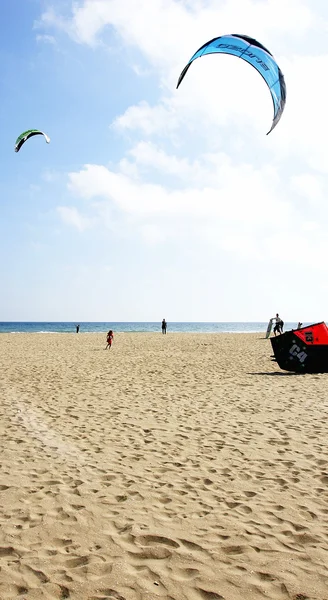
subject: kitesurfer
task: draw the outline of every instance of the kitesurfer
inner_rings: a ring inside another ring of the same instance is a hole
[[[276,313],[276,317],[274,317],[275,321],[274,332],[275,337],[277,332],[278,333],[280,334],[283,333],[283,329],[284,323],[282,319],[280,318],[278,313]]]

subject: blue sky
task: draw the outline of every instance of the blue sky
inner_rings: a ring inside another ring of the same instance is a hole
[[[11,0],[1,12],[1,109],[0,248],[2,254],[0,320],[162,320],[265,320],[279,311],[285,320],[306,321],[328,318],[326,298],[328,290],[327,187],[327,92],[324,74],[328,68],[327,44],[328,9],[324,2],[268,0],[151,0],[105,0],[65,1]],[[256,37],[275,54],[287,83],[287,107],[276,129],[266,137],[272,118],[271,98],[262,79],[247,64],[230,57],[207,57],[195,62],[178,91],[174,90],[180,71],[199,46],[216,35],[238,31]],[[52,138],[48,146],[41,137],[30,139],[17,155],[13,147],[18,134],[29,128],[41,128]]]

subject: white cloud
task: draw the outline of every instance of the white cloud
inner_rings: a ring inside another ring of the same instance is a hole
[[[132,67],[133,71],[140,77],[146,77],[150,75],[151,73],[152,72],[148,69],[145,69],[139,65],[137,64],[133,64]]]
[[[125,129],[136,129],[146,135],[159,134],[168,134],[178,129],[181,123],[179,120],[179,115],[176,114],[175,108],[164,101],[159,105],[152,107],[145,101],[141,101],[138,105],[129,107],[124,113],[116,118],[112,124],[113,128],[124,130]]]
[[[157,224],[145,224],[141,226],[140,231],[141,235],[145,242],[151,245],[156,245],[160,243],[165,242],[169,237],[166,231]]]
[[[63,222],[74,227],[79,231],[82,232],[89,228],[93,226],[95,221],[82,215],[75,207],[69,207],[61,206],[56,208],[59,215]]]
[[[327,202],[327,190],[325,190],[324,181],[317,176],[308,173],[297,176],[291,177],[291,189],[295,191],[299,194],[304,197],[308,200],[310,204],[315,205],[322,205]]]
[[[210,246],[237,256],[243,261],[251,259],[256,261],[275,260],[294,263],[299,255],[292,250],[297,241],[303,246],[303,228],[298,226],[303,223],[303,215],[289,204],[288,195],[278,194],[280,183],[271,167],[261,172],[248,165],[236,168],[223,160],[211,182],[207,182],[207,172],[204,168],[202,185],[198,174],[196,185],[192,179],[190,188],[186,185],[191,176],[192,166],[182,162],[184,186],[180,189],[174,187],[170,189],[162,185],[149,183],[142,180],[128,177],[125,173],[117,172],[95,165],[86,165],[83,170],[70,174],[70,189],[74,196],[92,200],[101,198],[97,208],[98,221],[104,226],[113,226],[113,215],[117,210],[123,216],[120,225],[124,228],[132,227],[133,234],[138,235],[148,243],[160,244],[174,238],[187,246],[196,243],[200,249]],[[160,153],[159,168],[170,169],[169,159]],[[316,230],[312,237],[318,241],[310,255],[312,260],[321,239]],[[179,171],[177,158],[172,161],[175,173]],[[306,230],[311,240],[313,227],[310,223]],[[302,264],[309,264],[305,257]],[[279,235],[275,232],[278,227]]]
[[[186,157],[180,158],[175,155],[169,155],[161,148],[150,142],[142,141],[128,151],[128,155],[134,162],[134,167],[140,170],[143,168],[146,170],[152,169],[156,171],[165,173],[167,175],[173,175],[180,179],[195,183],[201,178],[202,184],[204,179],[204,168],[206,168],[208,176],[212,177],[213,173],[213,169],[210,161],[210,157],[204,157],[205,162],[207,158],[207,169],[203,163],[201,164],[200,160],[189,161]],[[223,165],[228,159],[225,155],[219,156],[215,156],[216,160],[221,159]]]
[[[72,3],[72,18],[63,19],[52,9],[47,10],[41,17],[41,24],[47,26],[51,25],[66,31],[81,43],[93,45],[108,25],[113,26],[120,34],[125,44],[136,45],[157,64],[176,61],[175,47],[179,44],[180,50],[188,52],[190,45],[200,45],[204,42],[203,37],[209,34],[209,39],[223,33],[252,31],[255,37],[260,33],[267,35],[291,33],[298,38],[316,24],[320,24],[318,18],[309,5],[299,0],[268,0],[260,2],[249,0],[209,0],[205,2],[178,2],[174,0],[130,0],[126,3],[119,0],[86,0]],[[218,32],[218,20],[220,24],[220,32]]]
[[[240,264],[256,270],[258,263],[266,273],[270,265],[273,270],[301,265],[305,275],[316,270],[327,272],[326,259],[328,248],[325,226],[305,218],[303,207],[297,206],[298,210],[288,203],[288,190],[285,196],[280,190],[280,181],[273,178],[268,186],[269,169],[266,175],[247,166],[241,171],[230,166],[226,168],[226,176],[222,175],[221,187],[195,187],[170,190],[162,186],[132,179],[119,172],[115,173],[104,167],[88,164],[82,171],[70,174],[70,189],[75,196],[91,200],[101,197],[103,202],[98,205],[97,219],[103,226],[113,228],[113,213],[118,210],[122,216],[118,227],[123,229],[127,238],[138,235],[147,245],[166,245],[174,239],[188,255],[193,247],[200,255],[206,256],[209,251],[229,261],[229,256],[237,258]]]
[[[36,37],[36,40],[37,42],[49,44],[54,45],[56,44],[56,40],[54,36],[45,34],[41,35],[37,35]]]
[[[57,14],[57,13],[53,7],[49,7],[41,16],[41,18],[34,23],[34,29],[51,28],[65,31],[67,34],[71,34],[71,28],[69,22],[64,18]]]
[[[291,209],[286,199],[281,201],[277,200],[274,190],[275,180],[275,174],[269,167],[261,172],[257,171],[251,166],[246,164],[237,168],[228,163],[224,163],[220,166],[216,165],[218,170],[214,178],[217,182],[216,186],[210,184],[207,180],[205,167],[203,184],[195,186],[191,184],[181,189],[169,189],[162,185],[141,181],[136,181],[121,173],[112,171],[104,166],[92,165],[86,165],[83,170],[70,174],[70,190],[75,194],[84,198],[106,198],[115,203],[120,210],[126,213],[136,215],[143,215],[180,216],[181,218],[210,219],[214,217],[242,223],[251,214],[253,224],[266,222],[268,214],[272,210],[279,209],[284,220],[289,220]],[[185,180],[189,183],[188,165],[183,163],[186,173]],[[173,163],[177,167],[177,158]]]
[[[60,176],[58,172],[47,169],[42,173],[41,177],[43,180],[44,181],[48,183],[53,183],[58,180]]]
[[[328,69],[328,53],[320,56],[296,56],[286,61],[285,75],[287,83],[287,99],[285,112],[279,125],[279,135],[273,136],[272,146],[276,153],[285,161],[290,161],[291,156],[303,161],[308,167],[318,172],[328,173],[328,162],[326,158],[326,139],[328,135],[328,121],[326,117],[328,98],[328,91],[324,75]]]

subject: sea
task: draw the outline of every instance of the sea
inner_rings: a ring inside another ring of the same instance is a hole
[[[167,333],[255,333],[266,332],[268,324],[268,322],[168,322],[167,329]],[[117,333],[148,333],[161,332],[161,322],[80,322],[80,334],[104,333],[111,329]],[[0,322],[0,333],[76,333],[76,328],[77,322]],[[297,323],[290,322],[284,324],[284,331],[297,328]]]

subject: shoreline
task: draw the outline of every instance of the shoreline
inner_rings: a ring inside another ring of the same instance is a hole
[[[167,332],[166,336],[175,335],[181,335],[185,336],[192,335],[241,335],[252,335],[264,333],[265,335],[265,331],[260,330],[258,331],[223,331],[219,332],[205,331],[194,332],[186,331],[173,331]],[[27,331],[20,331],[0,332],[0,335],[11,335],[15,334],[34,335],[54,334],[67,335],[90,335],[88,334],[97,335],[106,335],[107,330],[102,331],[81,331],[78,333],[70,331],[37,331],[33,332]],[[130,334],[143,335],[152,335],[161,336],[163,335],[161,331],[156,332],[152,331],[137,331],[133,330],[129,331],[123,331],[115,330],[116,335]]]

